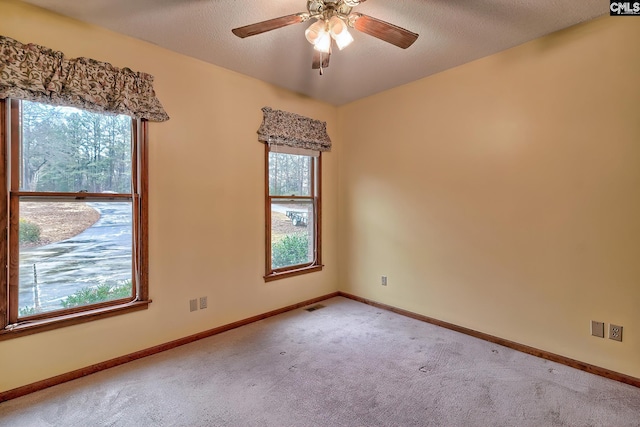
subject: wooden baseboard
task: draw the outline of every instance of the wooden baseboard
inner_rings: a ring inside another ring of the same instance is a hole
[[[340,296],[382,309],[442,327],[545,359],[587,372],[640,388],[640,378],[634,377],[582,362],[569,358],[460,326],[360,297],[344,292],[339,291],[248,318],[159,345],[63,374],[0,393],[0,402],[16,398],[101,371],[193,342],[258,321],[335,297]]]
[[[337,292],[340,296],[379,308],[442,327],[490,342],[538,357],[555,362],[596,375],[631,385],[640,388],[640,378],[634,377],[573,359],[508,340],[429,317],[364,298],[343,292]]]
[[[298,303],[215,328],[136,352],[53,377],[3,392],[0,392],[0,402],[2,402],[22,396],[79,378],[135,360],[165,351],[209,337],[255,322],[290,311],[328,299],[339,295],[338,291],[324,296],[311,299]]]

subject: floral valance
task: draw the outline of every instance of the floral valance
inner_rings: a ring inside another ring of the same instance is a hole
[[[82,57],[78,58],[66,58],[62,52],[56,51],[34,44],[24,44],[5,36],[0,36],[0,100],[9,97],[58,105],[76,107],[91,111],[119,114],[155,121],[164,121],[169,119],[153,89],[153,76],[126,68],[120,69],[108,63]]]
[[[289,112],[278,110],[274,110],[265,106],[262,110],[264,115],[262,124],[257,132],[260,140],[265,143],[281,145],[318,151],[330,151],[331,147],[331,141],[326,130],[326,122],[316,120]]]

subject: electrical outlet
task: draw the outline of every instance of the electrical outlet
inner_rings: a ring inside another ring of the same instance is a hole
[[[591,333],[592,335],[597,337],[604,338],[604,322],[591,321]]]
[[[190,311],[192,312],[197,310],[198,308],[198,300],[196,299],[192,299],[188,302],[190,302]]]
[[[387,286],[387,276],[381,276],[381,285],[383,286]]]
[[[207,307],[207,298],[205,295],[204,297],[200,297],[200,309],[206,309]]]
[[[610,324],[609,327],[609,338],[613,340],[620,341],[622,341],[623,326],[617,326],[619,325]]]

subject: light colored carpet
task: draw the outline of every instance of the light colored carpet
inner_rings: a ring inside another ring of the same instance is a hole
[[[324,308],[310,312],[300,309],[74,381],[0,404],[0,425],[7,426],[537,426],[640,426],[640,389],[593,375],[343,298],[338,297],[323,302]]]

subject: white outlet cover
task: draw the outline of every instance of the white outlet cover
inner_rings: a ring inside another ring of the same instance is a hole
[[[609,339],[618,341],[622,341],[623,329],[623,327],[618,325],[610,324],[609,327]]]

